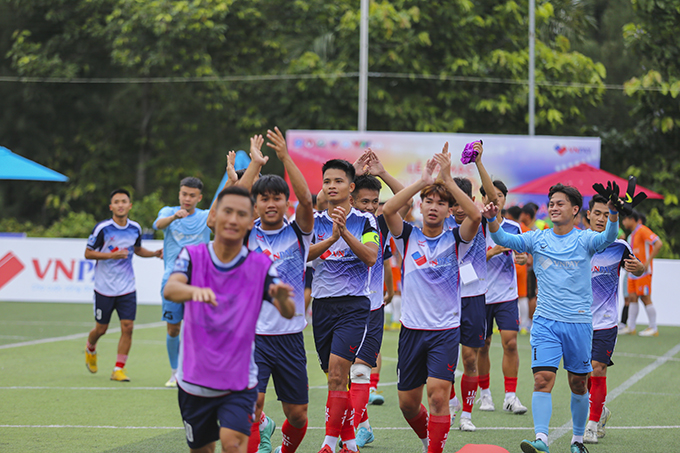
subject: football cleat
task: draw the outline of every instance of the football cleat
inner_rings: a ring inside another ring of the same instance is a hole
[[[484,411],[495,411],[495,407],[492,398],[490,394],[486,395],[481,395],[477,402],[479,403],[479,410]]]
[[[97,362],[97,355],[96,351],[91,353],[86,346],[85,351],[85,355],[86,353],[85,360],[86,366],[88,370],[92,373],[96,373],[98,371]]]
[[[542,440],[538,439],[534,441],[523,440],[520,445],[521,448],[524,453],[540,453],[542,452],[549,453],[548,447]]]
[[[528,409],[522,404],[517,396],[515,396],[504,401],[503,406],[503,410],[509,412],[516,414],[522,414],[526,413]]]
[[[468,432],[472,432],[476,431],[476,426],[472,423],[471,418],[464,417],[460,417],[460,424],[459,429],[462,431]]]
[[[130,381],[129,377],[125,374],[125,369],[118,369],[113,371],[111,375],[110,380],[124,382],[128,382]]]
[[[648,328],[638,333],[640,334],[637,335],[644,337],[650,337],[655,336],[653,337],[658,337],[659,333],[658,334],[658,329]]]
[[[268,421],[267,427],[260,431],[260,442],[259,446],[258,453],[271,453],[272,451],[271,437],[274,432],[276,428],[275,422],[269,417],[265,416]]]
[[[367,444],[372,443],[375,439],[372,429],[368,429],[363,427],[359,427],[356,433],[356,441],[357,447],[363,447]]]
[[[597,425],[597,438],[601,438],[605,437],[605,427],[608,421],[611,417],[611,411],[605,406],[604,405],[602,414],[600,419]]]

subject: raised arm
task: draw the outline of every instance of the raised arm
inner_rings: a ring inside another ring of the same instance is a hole
[[[593,249],[599,252],[603,251],[617,239],[619,230],[618,217],[618,212],[616,209],[615,203],[610,200],[608,203],[609,212],[608,221],[604,232],[599,233],[594,236],[592,240],[592,245]]]
[[[500,224],[497,219],[498,208],[495,204],[489,203],[484,209],[483,216],[487,218],[491,237],[496,244],[503,246],[521,253],[530,252],[527,248],[526,241],[522,234],[518,235],[508,233],[500,227]]]
[[[313,231],[314,221],[314,214],[311,193],[303,174],[295,164],[287,149],[285,138],[279,129],[276,126],[274,131],[267,130],[267,138],[271,141],[266,144],[275,150],[277,156],[284,165],[286,171],[290,179],[293,190],[299,202],[296,211],[296,221],[302,231],[306,233]]]
[[[484,190],[487,196],[487,200],[492,203],[496,204],[497,200],[496,189],[491,178],[482,162],[483,146],[481,142],[475,142],[472,148],[479,152],[478,153],[475,162]]]
[[[437,164],[433,158],[427,161],[423,170],[423,174],[419,180],[395,194],[392,198],[387,201],[383,207],[383,214],[388,228],[394,237],[400,237],[403,229],[403,221],[399,211],[417,194],[426,187],[434,183],[433,174]]]
[[[368,166],[369,174],[378,177],[385,182],[394,194],[396,194],[404,189],[404,185],[387,172],[377,156],[369,147],[367,151],[369,153]],[[413,204],[412,197],[408,203],[399,210],[399,215],[404,218]]]
[[[261,169],[267,162],[269,158],[261,153],[261,148],[265,139],[260,135],[256,135],[250,138],[251,147],[250,148],[250,155],[251,161],[242,177],[236,184],[250,190]]]
[[[440,174],[446,187],[465,212],[467,217],[460,227],[459,231],[461,239],[467,242],[472,241],[477,233],[482,215],[470,197],[460,189],[451,176],[451,159],[448,150],[448,142],[446,142],[441,153],[435,155],[435,160],[440,167]]]

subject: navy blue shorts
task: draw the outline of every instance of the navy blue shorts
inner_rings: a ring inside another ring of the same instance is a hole
[[[405,391],[411,390],[426,384],[427,378],[432,377],[453,382],[455,370],[457,365],[460,337],[460,328],[441,330],[415,330],[401,326],[399,338],[397,372],[398,370],[398,391]]]
[[[370,308],[370,300],[364,296],[346,296],[340,297],[315,299],[313,303],[312,317],[313,331],[317,353],[322,370],[327,371],[331,353],[353,362],[363,341],[367,325]]]
[[[614,326],[613,328],[593,331],[592,348],[592,360],[611,366],[615,364],[610,360],[617,341],[618,331],[618,327]]]
[[[305,286],[306,290],[307,288],[311,289],[314,273],[314,268],[310,267],[306,267],[305,274]]]
[[[499,330],[519,331],[519,319],[518,298],[510,301],[491,304],[486,304],[486,333],[487,337],[493,335],[493,320],[495,319]]]
[[[220,428],[227,428],[249,436],[254,417],[256,403],[258,394],[256,388],[232,393],[219,397],[202,397],[189,394],[179,387],[178,392],[178,397],[181,415],[184,423],[187,443],[191,449],[198,449],[220,439]]]
[[[461,316],[460,325],[461,338],[460,343],[465,346],[473,348],[480,348],[484,346],[487,333],[486,303],[485,295],[477,295],[479,296],[465,297],[461,298]]]
[[[377,358],[380,352],[383,338],[384,328],[384,305],[380,308],[369,312],[368,324],[365,338],[357,354],[357,358],[362,360],[369,364],[369,366],[374,367],[377,365]]]
[[[94,294],[94,316],[97,323],[108,325],[115,309],[120,320],[135,320],[137,304],[136,291],[123,295],[111,297],[102,295],[95,291]]]
[[[258,369],[258,391],[265,394],[270,376],[272,377],[278,400],[292,404],[308,404],[308,379],[306,367],[307,362],[303,336],[302,332],[293,334],[275,335],[256,335],[254,356]]]

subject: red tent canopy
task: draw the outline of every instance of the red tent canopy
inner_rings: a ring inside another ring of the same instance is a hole
[[[572,186],[578,189],[583,196],[592,196],[596,194],[592,186],[595,183],[601,183],[606,187],[608,181],[616,181],[623,193],[627,189],[628,181],[603,170],[594,167],[585,163],[580,164],[580,165],[558,172],[547,175],[516,187],[510,190],[511,193],[538,194],[548,194],[550,187],[558,183]],[[643,192],[650,198],[655,199],[661,199],[665,198],[661,195],[638,185],[636,189],[636,193]]]

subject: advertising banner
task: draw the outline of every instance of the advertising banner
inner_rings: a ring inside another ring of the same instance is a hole
[[[509,189],[539,177],[584,163],[600,168],[601,139],[591,137],[573,137],[467,134],[403,132],[308,131],[302,130],[289,130],[286,135],[289,152],[305,176],[313,193],[318,193],[322,185],[321,165],[329,159],[340,158],[353,162],[369,147],[377,154],[387,171],[405,185],[410,184],[418,179],[426,162],[434,153],[441,152],[444,143],[448,141],[452,159],[452,175],[471,178],[473,185],[473,193],[478,194],[479,178],[474,164],[463,165],[459,159],[466,143],[483,139],[484,150],[483,161],[492,178],[502,180]],[[508,205],[533,201],[540,205],[546,202],[547,194],[517,196],[510,193]],[[387,199],[392,195],[388,188],[384,187],[380,199]]]
[[[80,302],[89,303],[93,301],[95,261],[84,259],[87,239],[18,238],[0,238],[0,301],[71,302]],[[135,256],[132,260],[136,278],[137,298],[139,304],[160,304],[160,286],[163,274],[163,260],[156,258],[142,258]],[[162,248],[163,240],[145,240],[142,245],[149,250]]]

